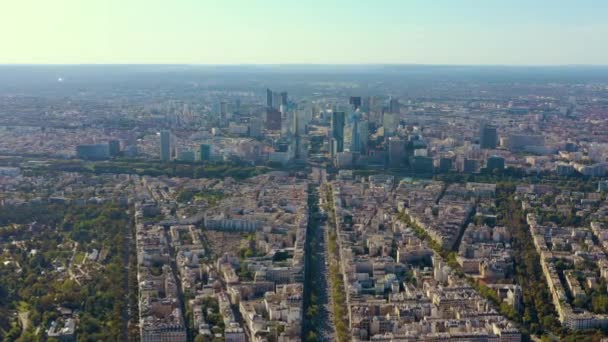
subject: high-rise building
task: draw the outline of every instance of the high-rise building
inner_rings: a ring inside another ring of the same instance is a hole
[[[205,144],[201,144],[199,147],[199,160],[202,161],[209,161],[211,156],[211,145]]]
[[[371,109],[371,97],[364,97],[362,100],[361,106],[361,110],[366,113],[370,113]]]
[[[355,111],[360,108],[361,108],[362,102],[361,97],[357,96],[351,96],[349,100],[349,103]]]
[[[84,144],[82,145],[76,145],[76,154],[78,158],[92,160],[101,160],[110,158],[109,146],[106,144]]]
[[[534,146],[543,147],[545,143],[544,136],[540,135],[522,134],[510,134],[505,141],[505,146],[511,150],[523,150],[530,147]]]
[[[266,89],[266,99],[268,109],[273,107],[273,94],[271,90],[270,89]]]
[[[167,130],[162,130],[160,136],[161,139],[160,144],[160,155],[161,161],[168,162],[171,158],[171,132]]]
[[[399,123],[399,119],[398,114],[389,111],[384,113],[383,117],[383,121],[384,135],[386,136],[390,136],[394,134],[397,129],[397,127]]]
[[[463,170],[461,170],[465,173],[477,173],[478,171],[479,164],[478,160],[465,158],[463,164]]]
[[[190,150],[184,150],[186,151],[181,151],[179,154],[179,159],[180,161],[193,162],[195,161],[195,152]]]
[[[350,151],[353,152],[360,152],[361,148],[361,138],[359,126],[360,122],[359,123],[359,118],[355,116],[352,121],[351,126],[351,136]]]
[[[498,138],[497,133],[497,127],[492,125],[482,124],[480,130],[480,147],[483,149],[495,149],[497,145]]]
[[[258,118],[251,118],[249,124],[249,136],[254,138],[262,136],[262,123],[260,119]]]
[[[336,139],[336,152],[344,152],[344,136],[345,116],[344,112],[333,111],[331,118],[331,138]]]
[[[453,162],[452,158],[446,157],[442,157],[439,159],[439,163],[438,168],[439,172],[443,172],[444,173],[449,172],[452,168]]]
[[[397,167],[401,165],[403,159],[405,154],[405,150],[403,141],[398,137],[390,137],[388,143],[388,158],[389,158],[388,162],[390,167]]]
[[[358,127],[359,131],[359,138],[360,144],[359,151],[362,152],[366,152],[368,147],[369,129],[369,122],[366,120],[361,120],[359,123]]]
[[[281,130],[282,124],[282,116],[281,112],[274,108],[267,108],[266,113],[266,129],[271,130]]]
[[[289,127],[289,131],[292,135],[297,136],[301,136],[305,135],[306,131],[306,125],[304,122],[304,113],[300,111],[297,110],[288,112]]]
[[[280,93],[276,92],[272,92],[272,107],[276,109],[280,109],[281,103],[281,98]]]
[[[494,155],[495,156],[490,156],[487,160],[486,167],[488,171],[499,170],[504,170],[505,166],[505,160],[503,157]]]
[[[329,148],[332,159],[337,155],[338,151],[338,144],[337,139],[333,138],[330,138],[329,144]]]
[[[398,99],[396,98],[392,98],[392,96],[389,100],[389,107],[388,111],[391,113],[398,114],[400,113],[400,104]]]
[[[235,101],[235,112],[240,113],[241,105],[241,100],[237,98]]]
[[[411,158],[410,159],[410,163],[411,169],[413,172],[420,173],[433,173],[434,169],[433,160],[431,157],[423,156],[415,156]]]
[[[287,106],[288,104],[288,93],[286,92],[281,92],[280,94],[281,102],[280,104],[284,106]]]
[[[221,101],[220,104],[220,122],[222,126],[228,125],[227,124],[227,105],[226,101]]]
[[[111,140],[108,142],[109,152],[110,156],[115,157],[119,155],[120,151],[120,142],[117,140]]]
[[[598,184],[597,192],[604,192],[608,191],[608,181],[604,180],[605,181],[599,181]]]

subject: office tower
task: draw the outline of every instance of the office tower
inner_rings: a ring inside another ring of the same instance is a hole
[[[331,137],[329,145],[330,153],[331,157],[333,158],[337,155],[338,151],[338,144],[337,139]]]
[[[272,92],[272,107],[276,109],[280,109],[281,103],[281,98],[280,93],[276,92]]]
[[[300,111],[300,118],[303,126],[305,130],[307,125],[308,126],[312,120],[314,115],[313,107],[311,106],[306,106],[305,108]]]
[[[294,118],[295,113],[292,111],[291,111],[284,113],[282,111],[282,116],[283,120],[282,121],[281,134],[283,135],[294,134],[294,126],[295,116]],[[281,105],[282,110],[285,107]]]
[[[302,136],[306,135],[306,128],[308,123],[306,120],[305,112],[299,110],[294,112],[294,135],[298,136]]]
[[[286,92],[281,92],[280,94],[281,102],[280,104],[284,106],[287,106],[288,104],[288,93]]]
[[[431,157],[423,156],[415,156],[410,159],[410,162],[411,170],[416,173],[433,173],[434,171],[433,159]]]
[[[296,156],[298,160],[306,162],[308,158],[309,140],[305,137],[301,137],[297,136],[298,142],[297,146],[298,150],[296,154]]]
[[[565,151],[570,152],[576,152],[578,149],[577,145],[573,142],[566,142],[564,146]]]
[[[344,136],[345,116],[345,112],[341,112],[333,111],[331,119],[331,138],[336,139],[336,152],[344,152]]]
[[[394,134],[397,128],[399,121],[399,119],[398,114],[390,112],[384,112],[383,119],[384,135],[386,136],[390,136]]]
[[[211,156],[211,145],[205,144],[201,144],[199,147],[199,160],[202,161],[209,161]]]
[[[405,150],[403,141],[398,137],[390,137],[388,143],[388,149],[389,167],[396,167],[400,166],[405,154]]]
[[[543,135],[518,134],[510,134],[504,141],[507,148],[511,150],[524,150],[529,149],[533,147],[538,147],[543,148],[545,143]]]
[[[361,110],[365,113],[370,113],[371,111],[371,97],[364,97],[362,100],[361,106]]]
[[[400,104],[398,99],[394,98],[390,97],[392,98],[389,98],[389,111],[390,113],[399,114],[400,112]]]
[[[505,166],[505,160],[503,157],[494,155],[494,156],[489,157],[487,160],[486,167],[488,171],[500,170],[504,170]]]
[[[109,146],[106,144],[86,144],[82,145],[76,145],[76,154],[78,158],[82,159],[95,160],[99,160],[108,159],[110,156]]]
[[[367,151],[368,146],[369,130],[369,122],[366,120],[361,120],[358,125],[359,133],[359,138],[360,144],[359,151],[363,153]]]
[[[274,108],[268,108],[266,111],[266,129],[271,130],[281,130],[282,122],[282,117],[281,112]]]
[[[109,155],[113,157],[115,157],[119,155],[120,151],[120,142],[117,140],[110,140],[108,143],[109,151]]]
[[[134,145],[126,145],[124,148],[124,155],[128,157],[135,157],[139,154],[138,153],[137,145],[133,144]]]
[[[361,97],[355,96],[351,96],[349,100],[349,103],[355,111],[360,108],[362,104]]]
[[[235,112],[240,113],[241,105],[241,100],[237,98],[235,101]]]
[[[221,125],[226,125],[227,123],[227,105],[226,101],[221,101],[220,104],[220,121]]]
[[[361,138],[359,126],[359,119],[358,117],[354,117],[351,126],[351,136],[350,151],[353,152],[360,152],[361,146]]]
[[[497,134],[497,130],[496,126],[486,124],[482,124],[480,130],[480,138],[479,140],[481,149],[496,149],[498,139]]]
[[[267,106],[268,108],[272,108],[273,106],[273,94],[271,90],[270,89],[266,89]]]
[[[439,172],[443,172],[444,173],[448,172],[452,169],[452,165],[453,163],[452,158],[445,157],[441,157],[439,161],[439,167],[438,165]]]
[[[299,136],[304,134],[304,133],[301,126],[302,126],[302,122],[301,113],[298,111],[289,111],[287,116],[289,121],[289,133],[293,135],[294,136]]]
[[[179,154],[179,159],[180,161],[193,162],[195,161],[195,153],[194,151],[186,150],[185,151],[181,151]]]
[[[349,151],[344,151],[346,152],[340,152],[336,154],[334,161],[334,165],[338,168],[350,168],[352,167],[354,158],[353,157],[353,153]]]
[[[249,136],[252,137],[258,137],[262,136],[262,123],[260,119],[256,118],[251,118],[249,124]]]
[[[463,172],[466,173],[476,173],[478,170],[478,160],[465,158],[463,164]]]
[[[167,130],[163,130],[160,135],[161,141],[160,151],[160,155],[161,161],[162,161],[166,162],[170,160],[171,156],[171,132]]]

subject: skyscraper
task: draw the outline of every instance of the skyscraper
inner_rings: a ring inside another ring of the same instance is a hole
[[[498,139],[497,134],[497,127],[492,125],[482,124],[480,131],[480,137],[479,141],[481,149],[496,149]]]
[[[281,105],[286,106],[287,106],[288,102],[288,93],[286,92],[282,92],[280,93],[281,101]]]
[[[364,97],[362,100],[361,106],[361,110],[366,113],[370,113],[372,104],[371,97],[367,96],[369,97]]]
[[[392,96],[389,100],[389,111],[390,113],[399,114],[400,112],[400,104],[398,99],[396,98],[392,98]]]
[[[332,159],[337,155],[338,151],[338,146],[337,139],[333,138],[330,138],[329,145],[330,152]]]
[[[345,112],[341,112],[333,111],[331,119],[331,138],[336,139],[336,147],[335,145],[336,152],[344,152],[344,136],[345,116]]]
[[[383,120],[382,124],[384,128],[384,134],[385,136],[389,136],[393,135],[397,128],[399,121],[399,119],[398,114],[387,111],[389,112],[385,112],[383,116]]]
[[[267,88],[266,90],[267,106],[268,108],[272,108],[273,106],[273,95],[271,90]]]
[[[117,140],[110,140],[108,143],[109,148],[109,152],[110,156],[115,157],[120,153],[120,142]]]
[[[405,153],[404,144],[402,140],[398,137],[390,137],[388,143],[388,149],[389,167],[396,167],[400,166],[404,157]]]
[[[171,132],[167,130],[162,130],[160,136],[161,140],[160,143],[160,155],[161,161],[166,162],[170,160],[171,156]]]
[[[252,137],[260,137],[262,134],[262,121],[258,118],[251,118],[250,122],[249,123],[249,136]]]
[[[272,107],[276,109],[280,109],[281,103],[281,97],[280,93],[276,92],[272,92]]]
[[[211,150],[211,146],[207,144],[201,144],[199,148],[199,160],[202,161],[208,161],[210,160]]]
[[[487,160],[486,167],[488,171],[500,170],[504,170],[505,166],[505,160],[503,157],[494,155],[495,156],[490,156]]]
[[[274,108],[268,108],[266,111],[266,129],[271,130],[281,130],[282,124],[282,117],[281,112]]]
[[[361,107],[362,103],[361,97],[357,96],[351,96],[349,100],[349,103],[355,111]]]
[[[227,105],[226,101],[221,101],[220,104],[220,122],[221,126],[227,125]]]
[[[287,116],[289,121],[289,131],[292,135],[297,136],[302,135],[303,131],[302,128],[302,124],[301,113],[298,111],[290,111]]]
[[[369,124],[368,120],[361,120],[358,125],[360,146],[359,151],[363,153],[367,151],[368,146],[369,128]]]
[[[351,128],[351,138],[350,151],[353,152],[359,152],[361,148],[361,138],[359,126],[359,117],[355,116],[352,121]]]
[[[109,146],[106,144],[85,144],[81,145],[76,145],[76,154],[78,158],[92,160],[99,160],[108,159],[110,156]]]

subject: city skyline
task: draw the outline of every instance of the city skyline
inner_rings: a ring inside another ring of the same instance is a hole
[[[608,4],[595,0],[587,0],[574,3],[563,1],[510,2],[488,1],[482,4],[476,1],[434,2],[410,1],[406,3],[390,0],[373,3],[343,1],[295,3],[270,0],[254,3],[239,0],[198,2],[183,0],[165,4],[138,1],[88,1],[84,3],[72,0],[49,2],[32,0],[23,2],[11,2],[0,17],[0,37],[4,43],[0,64],[333,64],[432,64],[467,65],[605,65],[608,51],[603,41],[608,29],[603,19],[608,11]]]

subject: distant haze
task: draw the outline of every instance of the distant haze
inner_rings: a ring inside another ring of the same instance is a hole
[[[343,0],[173,0],[5,0],[0,11],[0,64],[338,64],[358,64],[381,63],[397,64],[550,65],[582,64],[605,65],[608,60],[608,1],[602,0],[432,0],[379,0],[375,1]]]

